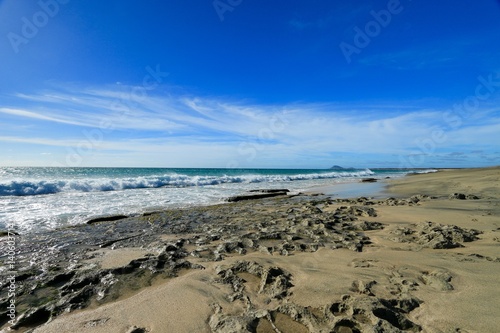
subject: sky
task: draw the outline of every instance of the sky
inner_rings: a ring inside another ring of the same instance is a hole
[[[0,0],[0,166],[133,167],[326,168],[336,165],[351,167],[476,167],[500,165],[500,0],[389,1],[291,0],[107,0]]]

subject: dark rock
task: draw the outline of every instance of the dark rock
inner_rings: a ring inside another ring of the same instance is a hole
[[[375,230],[379,230],[384,228],[382,223],[377,222],[373,222],[363,221],[364,222],[355,223],[355,226],[359,229],[364,231]]]
[[[74,277],[75,273],[76,272],[67,272],[69,273],[64,273],[56,275],[51,278],[46,282],[47,286],[56,286],[61,285],[66,283]]]
[[[333,329],[333,333],[342,333],[346,332],[357,333],[361,333],[360,329],[357,323],[354,321],[347,319],[342,319],[336,323]]]
[[[377,317],[381,319],[385,320],[397,328],[403,330],[420,330],[420,327],[409,320],[399,313],[387,308],[377,308],[373,310],[373,314]]]
[[[149,331],[145,328],[133,326],[134,327],[132,327],[125,333],[145,333]]]
[[[20,234],[16,232],[11,230],[0,230],[0,237],[11,236],[15,236],[13,235],[17,236]]]
[[[286,193],[291,192],[287,189],[258,189],[256,190],[251,190],[248,192],[257,193],[269,193],[286,192]]]
[[[362,182],[377,182],[377,179],[375,178],[365,178],[360,181]]]
[[[450,195],[450,199],[453,199],[466,200],[466,195],[462,193],[455,193]]]
[[[404,227],[399,228],[391,233],[400,236],[392,239],[399,242],[406,242],[415,243],[429,248],[438,249],[446,249],[459,247],[463,247],[462,242],[470,242],[478,239],[477,235],[481,234],[480,231],[473,229],[466,229],[453,225],[445,225],[428,221],[426,222],[415,225],[415,229],[412,229]]]
[[[239,195],[231,197],[230,197],[226,200],[229,202],[236,202],[246,200],[252,200],[257,199],[274,197],[278,196],[287,195],[288,191],[288,190],[284,191],[280,191],[264,192],[258,191],[260,192],[253,192],[250,194]]]
[[[399,299],[381,300],[382,304],[383,304],[387,307],[392,308],[390,307],[395,308],[404,313],[408,313],[412,311],[416,308],[420,306],[421,302],[415,298],[406,298],[404,299]]]
[[[122,215],[115,215],[111,216],[108,216],[95,218],[91,219],[86,222],[87,224],[91,224],[101,222],[110,222],[119,220],[123,219],[128,218],[128,216]]]
[[[43,307],[40,308],[30,309],[19,317],[14,325],[10,327],[15,330],[22,327],[28,327],[37,326],[45,323],[49,320],[51,316],[51,312],[47,309]]]

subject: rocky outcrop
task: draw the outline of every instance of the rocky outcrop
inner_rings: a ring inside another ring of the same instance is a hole
[[[481,199],[477,196],[472,194],[465,195],[467,194],[459,193],[454,193],[449,196],[450,199],[467,200],[476,200]]]
[[[278,267],[265,267],[254,262],[240,261],[226,267],[219,267],[217,271],[219,277],[215,282],[230,285],[233,293],[226,296],[230,302],[242,302],[245,310],[237,312],[227,312],[218,304],[214,305],[214,312],[209,321],[211,331],[215,333],[250,332],[296,332],[300,333],[317,332],[398,332],[420,332],[422,327],[408,319],[408,314],[421,305],[421,301],[407,294],[388,299],[376,296],[372,289],[377,281],[353,281],[352,294],[343,295],[341,299],[317,308],[300,306],[289,299],[293,276]]]
[[[478,239],[477,235],[481,234],[480,231],[472,229],[466,229],[453,225],[445,225],[428,221],[418,224],[413,225],[411,228],[405,227],[398,228],[391,233],[395,236],[391,239],[398,242],[414,243],[426,247],[436,249],[446,249],[459,247],[463,247],[463,242],[470,242]]]
[[[285,189],[267,189],[262,190],[251,190],[248,194],[244,194],[230,197],[226,200],[229,202],[236,202],[246,200],[251,200],[258,199],[267,198],[286,195],[288,194],[289,190]]]

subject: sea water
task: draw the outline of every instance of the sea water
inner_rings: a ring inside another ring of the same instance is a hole
[[[254,189],[285,188],[293,192],[305,191],[316,186],[326,186],[342,182],[356,182],[365,177],[384,178],[389,177],[394,178],[417,172],[429,172],[433,170],[369,169],[319,170],[299,169],[208,169],[140,168],[52,168],[30,167],[0,167],[0,230],[5,229],[7,224],[14,225],[16,230],[21,233],[41,231],[58,227],[83,223],[92,218],[111,215],[137,215],[147,212],[170,208],[214,204],[224,202],[226,198]]]

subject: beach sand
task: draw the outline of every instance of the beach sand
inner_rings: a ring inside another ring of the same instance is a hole
[[[323,197],[263,199],[226,205],[242,208],[227,218],[229,227],[223,230],[228,239],[242,241],[232,248],[223,236],[201,245],[192,242],[182,245],[192,255],[187,258],[197,268],[180,269],[176,277],[155,280],[151,286],[125,292],[118,300],[62,314],[33,331],[38,333],[83,332],[177,332],[419,332],[498,332],[500,313],[500,258],[500,168],[493,168],[445,170],[430,174],[414,175],[397,180],[387,180],[386,195],[397,199],[370,199],[334,200]],[[118,267],[133,259],[144,258],[147,251],[136,248],[105,249],[90,262],[108,268]],[[184,238],[204,236],[178,233],[161,235],[165,244]],[[249,235],[259,233],[260,237],[252,239]],[[211,256],[204,256],[203,251],[210,252]],[[280,235],[268,236],[277,231]]]

